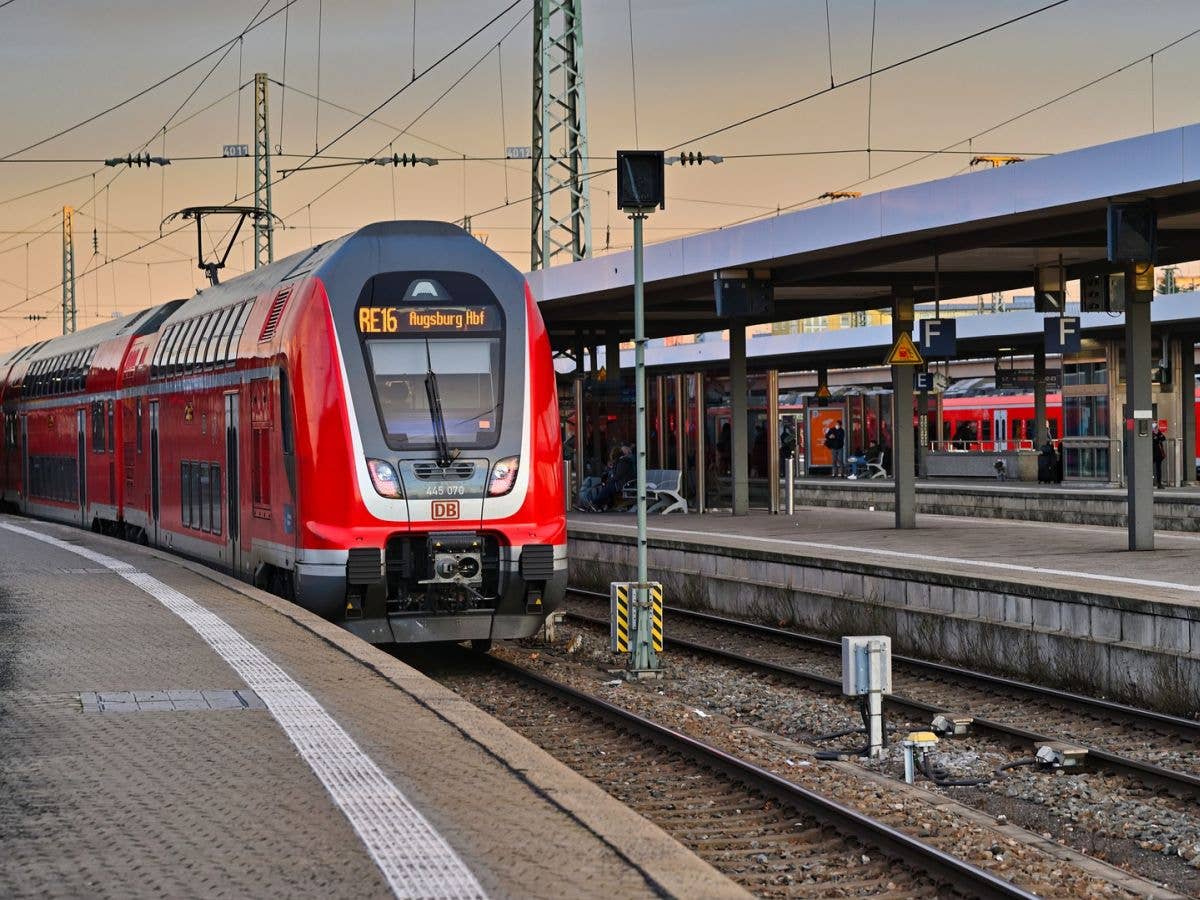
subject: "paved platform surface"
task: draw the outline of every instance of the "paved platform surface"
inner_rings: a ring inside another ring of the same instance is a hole
[[[1068,495],[1088,494],[1115,499],[1124,499],[1127,495],[1127,489],[1111,483],[1067,480],[1059,483],[1042,484],[1035,481],[999,480],[991,478],[916,478],[916,488],[937,489],[947,488],[1017,493],[1032,492],[1043,493],[1049,496],[1064,492]],[[862,475],[855,479],[815,475],[795,477],[797,487],[807,485],[818,486],[837,485],[853,489],[885,488],[890,490],[895,487],[892,477],[870,478]],[[1156,498],[1173,498],[1200,503],[1200,484],[1155,488],[1153,492]]]
[[[0,896],[440,896],[550,897],[743,896],[740,890],[659,830],[482,712],[383,652],[295,607],[199,566],[76,529],[0,515]]]
[[[835,559],[998,580],[1200,607],[1200,534],[1158,531],[1155,551],[1128,551],[1126,530],[1119,528],[920,514],[916,530],[895,530],[893,512],[838,508],[797,506],[793,516],[753,512],[748,517],[717,513],[656,516],[647,521],[650,541],[658,539],[791,554],[811,559]],[[634,517],[625,513],[599,514],[570,513],[568,530],[628,535],[637,533]]]

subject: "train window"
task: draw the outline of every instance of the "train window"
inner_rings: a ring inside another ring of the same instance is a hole
[[[255,427],[252,432],[251,485],[252,502],[256,517],[270,518],[271,489],[270,470],[271,457],[270,427]]]
[[[103,401],[96,401],[91,404],[90,414],[91,418],[92,448],[93,452],[100,453],[104,452],[106,447],[104,407]]]
[[[981,440],[986,442],[992,440],[992,420],[989,418],[984,418],[981,422]]]
[[[225,348],[223,358],[226,362],[236,359],[238,344],[256,300],[252,299],[242,304],[236,323],[230,334],[229,340]]]
[[[209,531],[211,523],[211,490],[209,474],[209,465],[201,462],[198,466],[198,476],[197,480],[199,488],[197,492],[199,511],[199,519],[197,526],[204,531]]]
[[[201,525],[202,493],[201,472],[202,466],[198,463],[192,463],[192,470],[191,497],[191,527],[200,529]]]
[[[194,320],[194,326],[190,330],[181,360],[185,371],[190,371],[194,366],[196,359],[196,351],[206,324],[206,317],[201,316]]]
[[[189,361],[194,368],[200,368],[204,362],[208,343],[212,336],[216,321],[216,314],[208,314],[203,316]]]
[[[226,324],[234,309],[230,307],[219,311],[214,317],[213,327],[209,331],[209,338],[206,342],[204,354],[202,360],[207,367],[212,367],[218,360],[218,349],[222,339],[225,335]]]
[[[497,336],[477,336],[413,340],[395,339],[371,340],[366,343],[379,416],[389,445],[395,449],[428,449],[434,446],[433,426],[425,384],[430,365],[436,374],[447,437],[453,448],[487,448],[495,446],[499,433],[501,386],[501,339]]]
[[[166,340],[166,344],[160,364],[160,375],[168,375],[173,373],[173,364],[178,345],[183,335],[183,325],[174,325],[169,331]]]
[[[211,532],[219,535],[222,531],[222,512],[221,479],[220,467],[214,464],[210,468],[211,521]]]
[[[184,371],[188,352],[191,342],[192,335],[198,325],[198,319],[194,318],[181,325],[182,332],[176,345],[172,351],[171,368],[172,374]]]
[[[171,327],[166,336],[164,349],[162,357],[160,361],[160,375],[165,376],[172,374],[172,368],[174,357],[178,343],[182,336],[183,326],[178,324]]]
[[[191,463],[182,461],[181,466],[180,494],[181,500],[181,523],[186,527],[191,527]]]
[[[152,358],[151,371],[152,377],[160,377],[165,361],[167,349],[175,333],[175,327],[171,326],[162,331],[158,338]]]

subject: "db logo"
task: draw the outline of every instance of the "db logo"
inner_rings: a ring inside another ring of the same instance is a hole
[[[432,517],[434,520],[445,519],[458,519],[460,515],[459,501],[455,500],[432,501]]]

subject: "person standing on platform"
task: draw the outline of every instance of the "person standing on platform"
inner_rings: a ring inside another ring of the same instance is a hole
[[[1163,463],[1166,457],[1166,440],[1164,429],[1160,428],[1159,424],[1155,423],[1152,427],[1152,451],[1155,487],[1159,489],[1163,488],[1162,471]]]
[[[824,445],[831,451],[832,463],[832,477],[843,477],[845,473],[845,432],[840,419],[825,433]]]

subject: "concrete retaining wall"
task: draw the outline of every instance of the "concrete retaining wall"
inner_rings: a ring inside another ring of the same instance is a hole
[[[1004,581],[766,552],[756,553],[678,541],[650,541],[650,577],[663,582],[668,604],[740,615],[833,636],[849,634],[891,634],[896,650],[1009,674],[1018,678],[1193,716],[1200,708],[1200,609],[1158,602],[1010,584]],[[572,585],[605,590],[610,581],[635,579],[634,539],[573,528],[568,539]]]
[[[1005,488],[996,484],[964,485],[917,484],[917,503],[919,512],[949,515],[1124,527],[1127,521],[1125,493],[1113,489],[1092,491],[1068,488],[1022,488],[1007,481]],[[891,482],[871,481],[847,482],[832,480],[807,479],[796,486],[796,505],[888,510],[894,509],[894,494]],[[1160,530],[1200,531],[1200,494],[1180,492],[1157,492],[1155,499],[1155,527]]]

